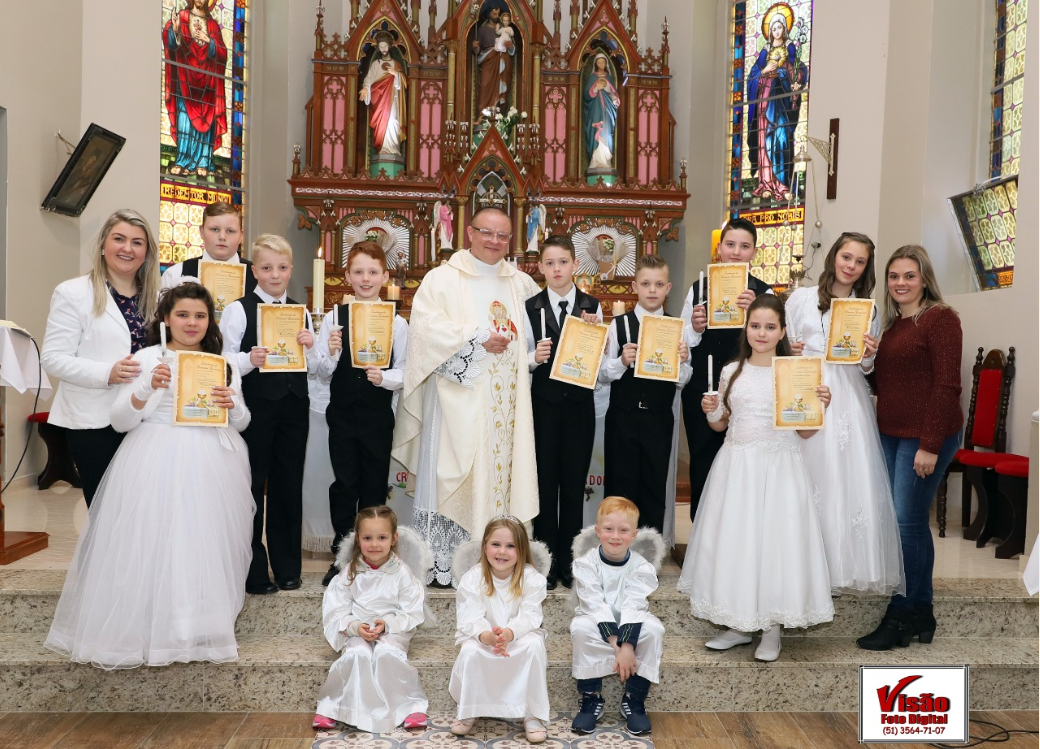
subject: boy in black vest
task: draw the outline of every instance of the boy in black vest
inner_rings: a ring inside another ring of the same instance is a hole
[[[700,302],[707,299],[707,278],[702,289],[695,282],[685,300],[682,316],[688,323],[686,334],[690,352],[693,382],[698,384],[683,392],[683,417],[690,455],[690,473],[691,489],[690,518],[694,519],[702,491],[713,462],[725,439],[725,432],[716,432],[709,425],[701,406],[702,394],[707,387],[708,354],[713,356],[712,382],[717,389],[722,368],[737,355],[739,339],[744,333],[743,328],[721,329],[707,329],[706,306]],[[757,229],[749,220],[736,218],[729,221],[722,230],[718,249],[719,263],[749,263],[756,253]],[[758,295],[771,292],[771,286],[749,274],[748,287],[737,299],[736,305],[745,310]]]
[[[331,549],[334,557],[338,554],[340,542],[353,531],[357,512],[361,509],[386,503],[393,433],[395,424],[394,392],[403,389],[408,330],[407,322],[398,314],[394,319],[390,369],[381,369],[373,365],[358,369],[350,364],[350,305],[339,305],[336,312],[341,330],[332,331],[332,314],[326,316],[319,338],[318,349],[321,359],[317,376],[330,381],[330,401],[325,414],[329,429],[329,451],[335,479],[329,488],[330,514],[335,536]],[[355,303],[380,302],[380,290],[389,278],[384,250],[375,241],[362,241],[353,245],[347,257],[347,278],[353,288]],[[323,585],[328,585],[339,571],[334,561],[323,579]],[[338,362],[333,358],[338,352],[342,360]]]
[[[635,361],[641,320],[647,315],[663,315],[663,306],[671,287],[667,263],[659,255],[644,255],[638,259],[633,288],[639,299],[633,311],[613,320],[608,336],[608,352],[600,373],[600,383],[611,383],[610,404],[606,415],[604,439],[604,495],[625,497],[637,505],[642,523],[663,533],[669,465],[676,421],[679,392],[690,379],[689,351],[685,341],[680,344],[680,375],[677,383],[636,378],[632,366]]]
[[[575,268],[575,252],[570,238],[564,235],[549,236],[540,249],[539,268],[546,280],[546,288],[525,302],[529,322],[527,336],[529,367],[532,373],[532,399],[539,495],[539,514],[533,521],[534,537],[547,545],[554,559],[547,580],[547,588],[553,590],[559,582],[571,588],[572,542],[583,526],[584,490],[592,454],[595,434],[595,409],[592,390],[550,379],[549,375],[553,365],[565,317],[571,315],[592,323],[600,321],[602,313],[599,302],[576,287],[572,279]]]
[[[266,361],[268,350],[257,345],[257,305],[264,303],[297,304],[285,294],[293,266],[292,249],[283,237],[264,233],[252,244],[253,272],[258,283],[254,291],[227,306],[220,321],[225,356],[234,359],[242,375],[242,394],[251,413],[250,426],[241,434],[249,450],[253,495],[257,510],[254,517],[252,545],[253,554],[245,590],[256,595],[299,588],[301,567],[302,497],[303,470],[309,422],[307,374],[302,372],[262,372],[258,370]],[[314,343],[309,316],[305,314],[305,327],[298,332],[297,341],[304,346],[308,369],[316,371],[319,360],[309,352]],[[263,545],[266,485],[267,549]],[[277,586],[271,583],[268,573],[268,551]]]
[[[245,293],[250,293],[256,288],[257,282],[253,273],[249,272],[250,261],[241,259],[239,255],[243,232],[241,215],[236,207],[226,202],[215,202],[207,205],[203,213],[203,221],[200,231],[204,247],[203,255],[169,267],[162,275],[162,288],[169,288],[178,285],[182,277],[192,277],[201,279],[200,268],[200,261],[210,261],[232,263],[243,263],[248,268],[245,277]],[[218,322],[225,305],[235,300],[231,299],[223,300],[216,296],[215,301]]]

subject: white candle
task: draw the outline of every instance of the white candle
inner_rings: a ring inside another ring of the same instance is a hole
[[[700,270],[699,277],[698,290],[699,298],[699,302],[702,306],[705,300],[704,287],[704,272]]]
[[[166,356],[167,344],[167,333],[166,324],[164,321],[160,321],[161,354],[162,356]]]
[[[543,340],[547,337],[546,332],[546,316],[545,307],[541,307],[540,310],[541,325],[542,339]]]
[[[627,343],[636,343],[632,339],[630,329],[629,321],[627,315],[622,317],[625,326],[626,340]]]
[[[324,312],[325,263],[323,256],[323,248],[319,247],[317,256],[313,263],[313,312]]]
[[[333,305],[333,318],[332,322],[333,326],[339,325],[338,314],[339,305]]]
[[[262,312],[258,307],[257,311],[256,332],[256,346],[261,347],[263,346],[262,331]]]
[[[708,357],[707,375],[708,387],[708,392],[714,392],[713,375],[713,358],[711,354],[709,354]]]

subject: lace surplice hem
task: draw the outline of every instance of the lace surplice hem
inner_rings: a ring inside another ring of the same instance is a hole
[[[453,381],[469,389],[474,389],[476,382],[483,373],[483,369],[478,362],[482,361],[488,354],[482,344],[490,338],[491,331],[483,328],[454,355],[435,370],[436,374]]]
[[[452,579],[452,559],[459,546],[470,539],[470,535],[464,528],[440,513],[414,508],[412,516],[412,526],[428,543],[433,554],[434,563],[433,568],[426,573],[425,584],[435,583],[446,586],[459,582]]]

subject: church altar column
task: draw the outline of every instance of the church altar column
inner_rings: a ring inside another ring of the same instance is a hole
[[[457,238],[454,243],[455,247],[452,249],[458,249],[469,245],[464,233],[464,225],[463,206],[468,203],[469,195],[461,196],[452,203],[457,223],[455,234]]]
[[[637,93],[634,86],[628,86],[628,96],[627,111],[626,115],[628,135],[627,154],[627,172],[626,176],[629,181],[638,178],[637,161],[637,123],[638,119],[637,102]]]
[[[524,257],[526,244],[526,237],[523,228],[525,225],[525,212],[526,198],[522,197],[518,197],[514,200],[516,207],[513,218],[514,224],[513,231],[514,239],[512,255],[520,257]]]
[[[344,145],[345,154],[344,169],[345,174],[352,174],[357,171],[356,154],[357,150],[354,146],[357,136],[357,116],[347,116],[347,135]],[[347,101],[353,102],[358,100],[357,82],[359,73],[359,65],[350,65],[347,72]]]
[[[446,114],[446,121],[454,121],[457,119],[455,115],[455,88],[457,45],[456,41],[452,40],[447,42],[448,56],[447,89]]]
[[[542,54],[544,47],[541,45],[534,45],[533,62],[532,89],[536,93],[532,98],[532,109],[530,122],[534,124],[540,124],[540,116],[541,104],[540,99],[541,93],[541,78]]]
[[[567,120],[568,140],[572,143],[580,143],[579,130],[581,125],[580,118],[581,109],[580,104],[580,83],[573,83],[568,86],[568,101]],[[568,148],[568,160],[566,170],[566,177],[570,180],[578,179],[579,170],[577,162],[578,148]]]
[[[409,81],[407,136],[408,146],[406,160],[406,174],[413,174],[419,172],[418,152],[419,130],[418,124],[420,79],[418,75]]]

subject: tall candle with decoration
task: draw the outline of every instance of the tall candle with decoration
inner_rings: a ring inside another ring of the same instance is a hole
[[[721,240],[722,231],[719,229],[717,230],[713,230],[711,234],[711,254],[712,262],[714,262],[717,256],[716,253],[718,245]]]

